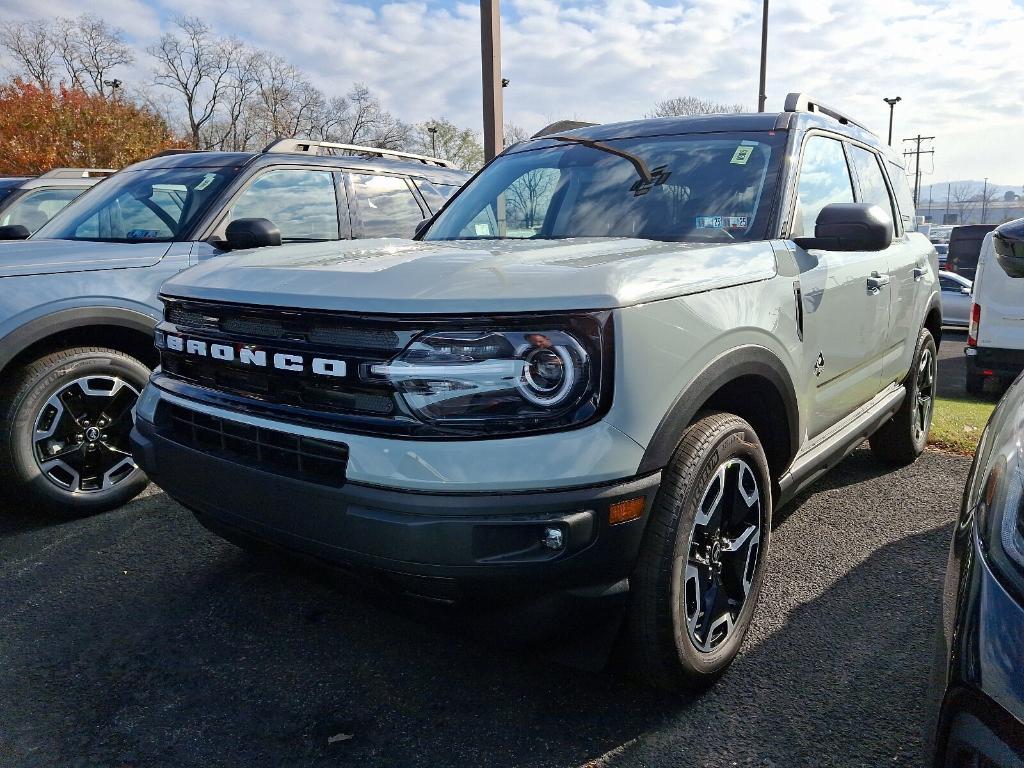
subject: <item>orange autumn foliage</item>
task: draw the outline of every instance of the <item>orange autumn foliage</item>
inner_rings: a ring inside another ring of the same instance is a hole
[[[36,175],[56,167],[100,167],[117,169],[166,149],[184,146],[181,139],[174,137],[162,117],[148,108],[119,97],[109,98],[74,88],[44,89],[17,79],[0,85],[0,175]]]

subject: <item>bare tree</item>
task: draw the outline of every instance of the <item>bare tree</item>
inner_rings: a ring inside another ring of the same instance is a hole
[[[203,129],[217,114],[217,110],[229,86],[231,73],[235,68],[235,58],[241,47],[213,37],[209,26],[197,18],[183,17],[174,21],[180,34],[169,32],[163,35],[158,42],[147,49],[156,61],[155,81],[180,94],[184,102],[193,148],[200,149]]]
[[[684,96],[664,100],[657,103],[653,112],[647,117],[661,117],[686,116],[726,113],[739,113],[747,111],[742,104],[725,104],[690,96]]]
[[[963,182],[950,187],[950,200],[958,215],[957,223],[965,225],[969,216],[981,203],[982,190],[977,184]]]
[[[504,125],[503,136],[504,134],[504,146],[508,147],[525,140],[531,138],[531,134],[523,127],[517,124],[506,122]]]
[[[527,172],[510,185],[505,194],[507,209],[515,214],[514,218],[518,219],[518,223],[525,229],[534,229],[541,224],[549,201],[560,174],[556,169],[542,168]]]
[[[72,19],[66,18],[58,19],[51,33],[57,54],[63,64],[73,86],[93,91],[105,97],[115,91],[111,74],[115,67],[130,65],[134,59],[132,52],[126,43],[122,31],[109,25],[101,19],[91,14],[85,14]]]
[[[49,24],[41,19],[4,24],[0,32],[0,45],[7,49],[29,80],[43,89],[53,87],[56,79],[57,67],[55,59],[57,51]]]

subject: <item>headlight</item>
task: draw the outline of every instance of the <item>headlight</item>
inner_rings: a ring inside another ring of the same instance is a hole
[[[978,497],[975,502],[979,536],[987,559],[993,568],[1009,586],[1014,587],[1024,596],[1024,455],[1024,422],[1019,422],[1011,440],[1006,446],[993,446],[988,473],[975,491]]]
[[[540,321],[516,328],[504,327],[428,331],[416,337],[399,355],[385,364],[370,365],[371,376],[388,380],[395,388],[413,416],[440,428],[489,433],[501,431],[518,432],[575,426],[594,420],[607,405],[611,387],[611,362],[605,348],[610,344],[610,317],[605,313],[568,319]]]

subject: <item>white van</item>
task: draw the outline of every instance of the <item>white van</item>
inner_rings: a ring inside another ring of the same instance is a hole
[[[993,232],[986,235],[980,253],[973,289],[966,363],[966,390],[972,394],[980,394],[986,378],[995,378],[1008,385],[1024,370],[1024,218],[1000,226]]]

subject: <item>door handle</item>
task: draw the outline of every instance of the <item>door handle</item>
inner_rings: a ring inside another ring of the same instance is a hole
[[[889,284],[890,280],[889,275],[874,271],[867,279],[867,290],[870,295],[877,295],[883,287]]]
[[[915,267],[913,270],[913,278],[915,282],[921,280],[927,273],[927,269],[923,267]]]

